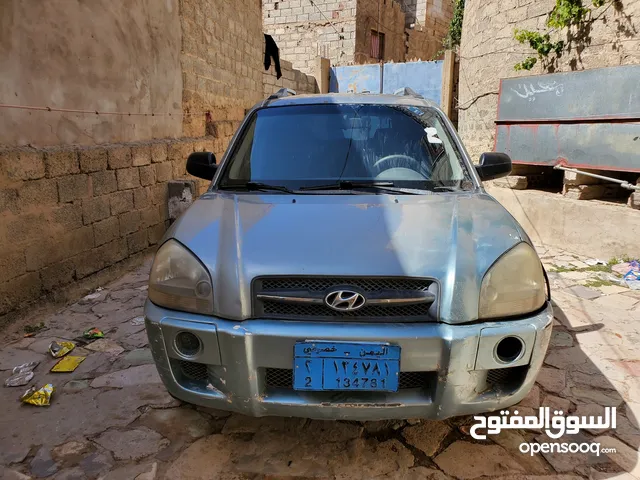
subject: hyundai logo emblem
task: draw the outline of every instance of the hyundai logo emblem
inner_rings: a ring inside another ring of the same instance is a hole
[[[324,300],[326,305],[334,310],[342,312],[350,312],[358,310],[364,306],[366,302],[365,298],[362,294],[348,290],[335,290],[330,292],[326,295]]]

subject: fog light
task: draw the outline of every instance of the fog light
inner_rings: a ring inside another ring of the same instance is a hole
[[[513,336],[508,336],[499,341],[496,347],[495,353],[498,360],[503,363],[511,363],[518,359],[524,351],[524,344],[520,338]]]
[[[175,340],[175,347],[178,352],[182,355],[186,357],[193,357],[200,351],[201,347],[201,343],[197,336],[191,333],[187,332],[181,332],[176,335]]]

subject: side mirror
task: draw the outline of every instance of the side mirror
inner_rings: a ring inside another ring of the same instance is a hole
[[[483,153],[480,157],[480,163],[475,166],[477,173],[482,181],[491,180],[507,176],[512,172],[512,162],[509,156],[503,153],[490,152],[488,153]]]
[[[188,173],[196,177],[209,180],[212,180],[217,168],[215,156],[212,152],[195,152],[190,154],[187,160],[186,169]]]

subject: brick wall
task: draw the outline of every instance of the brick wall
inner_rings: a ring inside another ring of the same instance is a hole
[[[180,76],[180,22],[178,12],[178,0],[88,1],[51,0],[47,1],[1,0],[0,5],[0,73],[0,100],[5,103],[66,109],[82,109],[92,111],[152,112],[173,113],[169,115],[149,117],[110,116],[90,114],[79,115],[67,112],[36,112],[28,110],[4,109],[0,110],[0,145],[48,145],[112,143],[182,136],[180,103],[182,95],[182,80]]]
[[[319,92],[318,85],[315,78],[300,71],[293,68],[292,63],[281,59],[281,68],[282,76],[280,79],[276,79],[275,67],[272,65],[269,71],[264,71],[263,78],[264,98],[282,88],[288,88],[294,90],[298,94],[313,94]]]
[[[185,157],[195,150],[220,150],[220,140],[207,138],[106,145],[91,147],[72,146],[40,149],[26,147],[0,150],[0,316],[21,306],[26,302],[55,291],[74,282],[81,281],[105,269],[114,267],[128,259],[146,253],[161,239],[167,225],[167,181],[185,176]],[[199,193],[207,187],[207,182],[199,181]]]
[[[15,123],[13,116],[0,115],[0,125],[8,119],[21,141],[5,141],[0,146],[0,322],[14,311],[43,296],[66,299],[64,292],[95,287],[116,277],[125,266],[139,261],[152,250],[164,233],[168,220],[167,189],[169,180],[186,178],[186,157],[193,151],[212,151],[220,158],[248,108],[264,97],[262,9],[258,0],[167,0],[159,7],[150,0],[139,0],[129,7],[112,6],[101,16],[97,10],[105,2],[83,2],[78,12],[67,13],[64,1],[49,2],[44,18],[55,27],[52,39],[64,34],[65,42],[50,42],[50,36],[33,34],[34,14],[20,15],[23,2],[12,0],[3,14],[13,28],[0,31],[0,50],[9,52],[0,59],[16,63],[21,70],[0,85],[0,98],[13,99],[15,78],[24,83],[17,92],[33,95],[15,101],[30,105],[45,101],[43,92],[69,108],[98,108],[107,111],[126,108],[130,111],[154,111],[163,107],[177,112],[171,119],[64,114],[42,111],[21,112],[29,122]],[[72,70],[77,78],[71,78],[64,69],[80,56],[74,48],[83,50],[82,71]],[[56,51],[51,52],[36,48],[25,54],[24,45],[33,45],[32,38],[41,38]],[[133,92],[118,89],[115,101],[111,90],[114,71]],[[28,76],[22,70],[31,64],[52,66]],[[101,22],[68,21],[79,14],[101,18]],[[108,36],[100,25],[114,23],[121,29]],[[59,76],[69,80],[69,91],[58,88]],[[197,195],[203,192],[210,182],[197,180]],[[72,91],[84,87],[91,95]],[[71,26],[58,32],[60,22]],[[59,132],[83,133],[72,137]],[[101,63],[112,62],[108,72]],[[60,60],[51,64],[50,54]],[[118,104],[123,93],[127,101]]]
[[[538,65],[530,72],[515,72],[513,66],[531,54],[530,48],[517,43],[513,38],[514,29],[543,29],[548,15],[555,4],[555,0],[467,0],[466,4],[461,49],[459,130],[472,157],[477,158],[479,154],[493,148],[499,84],[499,79],[525,75],[547,73]],[[619,12],[609,4],[593,13],[598,20],[590,24],[590,42],[581,44],[579,49],[574,48],[563,55],[555,68],[558,72],[640,63],[640,36],[633,30],[639,30],[640,0],[628,0],[617,4],[623,6]]]
[[[357,4],[356,57],[356,63],[374,63],[380,61],[370,56],[371,50],[371,30],[380,31],[385,34],[384,61],[402,62],[405,58],[405,15],[399,3],[393,0],[380,0],[380,2],[372,2],[368,0],[358,0]],[[380,7],[380,18],[378,12],[378,7]],[[378,18],[381,19],[378,25]]]
[[[443,41],[448,32],[449,25],[453,17],[453,5],[451,1],[447,0],[421,0],[418,5],[418,13],[414,28],[408,31],[408,38],[406,59],[415,60],[433,60],[442,58],[443,48]]]
[[[294,67],[307,74],[313,74],[314,62],[317,55],[330,59],[332,65],[345,65],[354,63],[356,23],[356,0],[314,0],[315,6],[306,0],[263,0],[263,20],[265,33],[272,35],[280,50],[280,55],[292,63]]]
[[[228,139],[244,117],[244,111],[263,97],[263,63],[264,41],[260,0],[236,0],[232,2],[216,0],[180,0],[180,20],[183,34],[181,60],[183,84],[182,105],[184,112],[210,112],[210,119],[203,115],[185,116],[183,122],[184,136],[191,137],[203,136],[208,132]]]

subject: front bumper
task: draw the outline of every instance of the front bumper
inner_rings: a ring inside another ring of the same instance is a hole
[[[173,396],[190,403],[255,416],[293,416],[323,419],[371,420],[418,418],[442,419],[447,417],[499,410],[519,402],[530,391],[544,358],[551,334],[553,314],[549,303],[543,311],[524,319],[478,323],[471,325],[452,325],[436,323],[410,324],[389,323],[385,324],[309,322],[296,322],[277,320],[251,320],[239,322],[163,309],[147,301],[145,309],[146,327],[153,356],[162,381]],[[374,392],[303,392],[293,390],[286,382],[286,373],[292,369],[294,343],[305,340],[387,342],[401,346],[401,372],[414,380],[407,387],[392,393]],[[516,336],[524,342],[523,354],[511,363],[505,364],[498,361],[494,354],[497,342],[506,336]],[[200,339],[202,347],[198,353],[188,358],[180,355],[175,346],[175,336],[181,332],[192,332]]]

